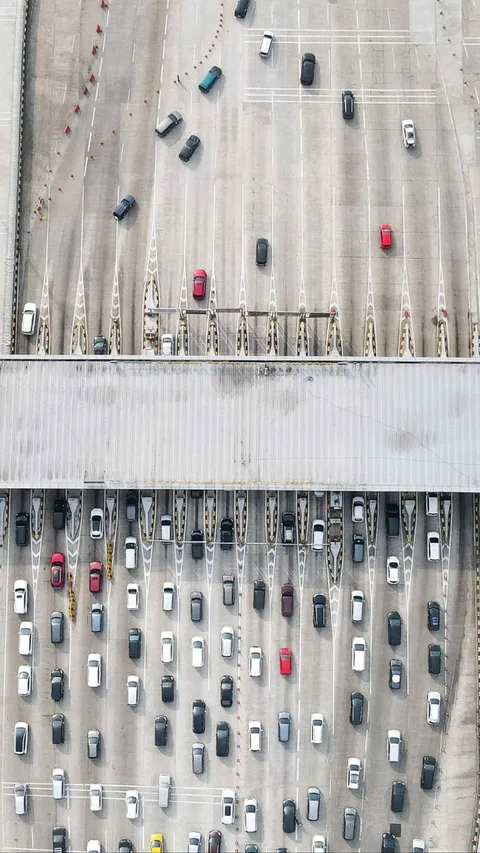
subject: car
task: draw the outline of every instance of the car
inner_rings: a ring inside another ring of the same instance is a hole
[[[222,676],[220,683],[220,699],[221,707],[227,708],[232,706],[233,702],[233,677],[229,675],[224,675],[226,676]]]
[[[244,853],[259,853],[259,850],[258,845],[254,844],[247,844],[244,849]]]
[[[386,516],[386,533],[387,537],[398,537],[400,532],[400,520],[399,505],[392,503],[388,503],[385,510]]]
[[[365,545],[365,535],[356,533],[352,535],[352,562],[359,563],[364,561]]]
[[[103,786],[100,784],[90,784],[89,788],[90,806],[91,811],[97,812],[102,810],[103,802]]]
[[[221,853],[222,833],[218,830],[213,830],[209,832],[208,847],[208,853]]]
[[[195,591],[190,594],[190,613],[192,622],[199,622],[203,620],[203,596],[201,592]]]
[[[281,588],[281,612],[282,616],[289,617],[293,615],[293,594],[294,596],[293,587],[291,584],[284,584]]]
[[[235,17],[242,19],[245,18],[247,13],[250,2],[250,0],[237,0],[237,1],[234,13]]]
[[[96,840],[90,840],[87,842],[86,849],[86,853],[102,853],[102,849],[100,841]]]
[[[403,811],[405,795],[405,783],[397,780],[392,782],[391,791],[391,802],[390,806],[392,812],[398,813]]]
[[[204,773],[205,757],[205,745],[199,742],[192,744],[192,772],[197,775]]]
[[[136,790],[127,790],[125,797],[126,817],[132,820],[137,818],[139,813],[139,792]]]
[[[249,797],[244,799],[244,806],[243,810],[244,818],[244,831],[248,833],[257,831],[258,821],[258,801],[254,798]]]
[[[124,196],[118,204],[113,212],[113,216],[119,221],[123,220],[125,216],[136,203],[135,198],[130,194]]]
[[[56,552],[51,556],[50,567],[50,580],[52,588],[61,588],[64,586],[65,578],[65,557],[63,553]]]
[[[90,606],[90,627],[92,632],[97,633],[101,632],[103,629],[103,622],[104,604],[96,602]]]
[[[26,754],[28,750],[29,732],[29,727],[27,722],[16,722],[14,729],[14,754]]]
[[[163,583],[163,611],[169,612],[173,610],[174,592],[174,584],[168,581]]]
[[[439,502],[437,493],[426,493],[425,499],[426,505],[426,516],[437,516],[438,514]]]
[[[223,789],[221,797],[221,820],[222,824],[230,825],[234,823],[235,819],[235,791],[232,789]]]
[[[401,660],[395,659],[391,659],[389,663],[389,685],[390,689],[397,690],[401,688],[403,665]]]
[[[357,810],[353,807],[347,807],[344,809],[343,820],[343,829],[342,833],[345,840],[354,840],[356,832],[357,814],[358,816]]]
[[[342,112],[343,118],[348,120],[354,118],[355,100],[353,93],[349,90],[345,90],[342,94]]]
[[[37,318],[38,309],[35,303],[26,303],[23,309],[21,324],[21,333],[28,336],[34,334]]]
[[[54,502],[53,509],[52,524],[54,529],[57,530],[64,529],[67,517],[68,505],[67,501],[63,498],[57,498]]]
[[[32,680],[32,669],[30,665],[19,665],[17,672],[17,694],[20,696],[28,696],[31,694]]]
[[[364,705],[364,697],[362,693],[356,691],[351,693],[350,698],[350,709],[349,718],[352,725],[361,725],[363,721]]]
[[[199,300],[204,299],[206,294],[206,290],[207,274],[204,269],[197,269],[194,274],[193,279],[193,287],[192,294],[194,299]]]
[[[296,805],[293,799],[288,798],[283,801],[283,807],[282,824],[283,832],[288,833],[292,833],[295,831],[296,823]]]
[[[163,834],[159,833],[155,833],[150,836],[150,853],[164,853],[164,839]]]
[[[161,659],[163,663],[169,663],[173,662],[174,648],[174,636],[172,631],[161,631]]]
[[[411,849],[412,853],[425,853],[425,849],[426,850],[424,841],[421,839],[415,838],[412,842],[412,847]]]
[[[102,659],[100,654],[96,653],[89,653],[87,661],[87,683],[89,687],[95,688],[101,686],[102,670]]]
[[[393,585],[398,585],[399,581],[400,565],[398,558],[394,556],[389,556],[391,557],[387,557],[386,568],[387,575],[386,579],[388,584]]]
[[[90,515],[90,538],[97,540],[103,538],[104,532],[104,513],[103,509],[98,507],[92,509]]]
[[[51,721],[52,739],[52,744],[63,744],[65,739],[65,716],[60,713],[52,715]]]
[[[158,779],[158,803],[159,807],[163,808],[167,808],[170,802],[171,784],[172,780],[170,774],[159,774]]]
[[[302,55],[301,64],[300,83],[305,86],[309,86],[313,83],[315,70],[316,59],[314,54],[310,53],[306,53]]]
[[[256,610],[263,610],[265,606],[266,589],[266,585],[264,580],[259,579],[255,579],[253,587],[253,608]]]
[[[174,111],[171,113],[156,126],[156,132],[161,138],[165,137],[168,133],[182,121],[182,117],[180,113]]]
[[[248,722],[249,742],[249,747],[250,751],[255,752],[261,752],[262,732],[262,728],[260,720],[252,720]]]
[[[235,580],[233,575],[225,574],[222,577],[222,596],[223,604],[227,606],[233,606],[235,599]]]
[[[166,333],[161,336],[161,356],[171,356],[176,354],[176,350],[175,341],[174,335],[170,333]]]
[[[233,657],[234,647],[234,629],[230,626],[223,626],[221,630],[220,644],[221,656],[228,659]]]
[[[441,546],[439,533],[435,531],[431,531],[427,533],[427,561],[436,561],[440,560],[441,556]]]
[[[140,682],[139,676],[132,674],[127,676],[126,684],[127,690],[127,705],[132,706],[136,706],[139,700]]]
[[[355,496],[352,500],[352,523],[363,523],[365,519],[365,499],[361,496]]]
[[[196,668],[200,668],[204,665],[205,649],[205,642],[202,636],[194,636],[191,642],[192,662],[192,666]]]
[[[216,755],[220,757],[227,757],[229,753],[230,728],[228,722],[224,721],[220,721],[216,727]]]
[[[127,600],[127,610],[134,611],[139,610],[139,597],[140,587],[138,583],[129,583],[126,588]]]
[[[18,634],[19,636],[19,654],[23,656],[31,656],[33,649],[33,623],[29,621],[21,621]]]
[[[260,677],[262,672],[262,667],[263,653],[261,647],[257,646],[252,646],[249,650],[249,675],[252,677]]]
[[[118,849],[118,853],[133,853],[133,846],[132,842],[128,839],[121,839],[119,842]]]
[[[325,521],[321,519],[315,519],[312,524],[312,550],[318,552],[323,551],[325,542]]]
[[[175,685],[174,677],[170,675],[164,675],[161,679],[161,695],[162,701],[166,703],[170,703],[174,701],[174,697]]]
[[[327,853],[327,846],[326,837],[323,835],[314,835],[312,838],[312,853]]]
[[[184,163],[189,161],[200,144],[200,138],[192,133],[188,138],[184,144],[178,156]]]
[[[90,563],[89,574],[89,591],[93,593],[99,592],[102,590],[103,582],[103,564],[99,561],[94,561]]]
[[[382,833],[381,853],[395,853],[396,844],[395,835],[389,832],[387,833]]]
[[[427,605],[427,619],[428,629],[431,631],[438,631],[440,627],[440,605],[435,601],[429,601]]]
[[[352,670],[355,672],[363,672],[366,667],[366,656],[367,644],[363,637],[355,637],[352,641]]]
[[[324,715],[320,713],[315,713],[311,715],[311,743],[315,744],[319,744],[323,742],[323,735],[325,726],[324,719]]]
[[[21,615],[26,614],[28,609],[28,584],[26,580],[19,579],[14,582],[14,613]]]
[[[360,778],[362,767],[361,760],[358,758],[352,757],[347,760],[347,788],[354,790],[358,790],[360,786]]]
[[[234,523],[232,519],[228,517],[226,517],[221,520],[220,527],[220,543],[221,550],[227,551],[232,549],[233,542],[234,536]]]
[[[29,537],[30,516],[25,512],[21,512],[16,515],[15,524],[15,544],[19,547],[25,547],[28,543]]]
[[[307,790],[306,814],[307,820],[314,821],[319,820],[320,810],[320,791],[318,787],[311,786]]]
[[[284,512],[282,516],[282,530],[281,535],[282,543],[289,546],[295,544],[295,516],[293,512]]]
[[[103,335],[99,335],[94,337],[93,344],[93,354],[97,356],[100,355],[104,355],[108,354],[108,343],[107,338]]]
[[[273,33],[269,31],[265,31],[263,35],[260,49],[259,54],[262,58],[266,58],[269,56],[274,38]]]
[[[291,675],[292,667],[292,654],[290,648],[281,648],[279,651],[279,664],[280,674],[285,675]]]
[[[199,853],[202,842],[202,834],[198,832],[189,832],[188,839],[187,853]]]
[[[402,128],[402,133],[404,145],[407,148],[414,148],[416,144],[416,133],[415,126],[412,120],[408,119],[404,119],[401,124]]]
[[[206,716],[206,705],[204,701],[200,699],[195,699],[192,705],[192,731],[195,733],[200,734],[205,732]]]
[[[154,724],[154,740],[155,746],[165,746],[167,742],[168,724],[168,718],[164,715],[159,715],[155,717]]]
[[[65,618],[63,613],[59,611],[55,611],[51,613],[50,620],[50,639],[53,644],[58,644],[63,642],[64,638],[64,624]]]
[[[434,644],[429,644],[428,649],[428,673],[438,675],[441,670],[441,650],[440,645]]]
[[[401,641],[401,618],[399,613],[395,611],[390,611],[387,615],[387,625],[388,643],[392,646],[400,645]]]
[[[139,628],[133,628],[129,629],[128,636],[128,655],[130,659],[139,659],[141,656],[141,647],[142,643],[141,638],[141,632]]]
[[[267,264],[268,256],[268,240],[262,237],[257,239],[256,244],[256,249],[255,258],[257,266],[264,266]]]
[[[277,722],[278,736],[278,740],[281,742],[288,742],[290,737],[291,721],[290,713],[285,711],[279,713]]]
[[[61,701],[64,696],[64,677],[65,679],[64,671],[59,668],[51,671],[51,699],[55,701]]]
[[[392,247],[392,230],[390,225],[386,224],[382,224],[379,228],[380,240],[380,244],[381,248],[386,249]]]
[[[216,66],[212,66],[212,67],[201,81],[198,87],[203,93],[208,93],[222,75],[222,69]]]
[[[432,756],[423,756],[420,785],[423,790],[431,790],[433,787],[434,779],[436,768],[436,759]]]
[[[61,826],[55,826],[52,830],[52,845],[53,853],[66,853],[67,847],[67,831],[65,827]]]
[[[136,522],[138,517],[138,493],[135,491],[128,491],[127,494],[125,504],[125,516],[127,521],[131,523]]]
[[[313,595],[312,601],[313,609],[313,626],[316,628],[321,628],[326,626],[326,611],[327,603],[325,595],[318,593]]]
[[[199,529],[194,529],[191,533],[191,555],[194,560],[199,560],[203,558],[204,554],[204,532]]]
[[[432,725],[439,725],[441,718],[441,707],[442,701],[440,693],[436,691],[429,691],[427,695],[427,710],[426,714],[428,723]]]

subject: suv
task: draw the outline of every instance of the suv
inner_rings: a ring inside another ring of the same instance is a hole
[[[296,823],[296,805],[294,799],[287,799],[283,801],[283,831],[286,833],[292,833],[295,831]]]
[[[278,720],[277,724],[278,728],[278,740],[283,743],[289,741],[290,737],[291,718],[289,712],[284,711],[278,714]]]
[[[354,119],[354,96],[352,92],[346,89],[342,94],[342,114],[344,119]]]
[[[350,711],[349,718],[352,725],[359,725],[363,722],[364,702],[364,696],[359,692],[352,692],[350,698]]]
[[[230,825],[234,823],[235,819],[235,791],[232,789],[222,789],[221,812],[222,810],[221,821],[224,824]]]
[[[266,582],[260,579],[256,579],[254,582],[253,591],[253,608],[257,610],[263,610],[265,606],[266,586]]]
[[[93,355],[104,355],[108,354],[108,344],[107,339],[104,335],[94,336],[93,349]]]
[[[29,730],[28,722],[16,722],[14,730],[14,753],[19,755],[26,754],[28,750]]]
[[[436,767],[436,759],[432,756],[423,756],[422,762],[421,779],[420,783],[423,790],[431,790],[433,787],[434,778]]]
[[[202,621],[203,617],[203,596],[201,592],[195,591],[190,594],[190,600],[191,622],[198,622]]]
[[[59,826],[55,826],[52,831],[52,847],[53,853],[66,853],[67,845],[67,832],[65,827]]]
[[[66,500],[62,498],[59,498],[54,501],[53,510],[53,528],[56,530],[64,529],[66,520],[67,512],[68,505]]]
[[[318,627],[325,627],[326,623],[326,599],[325,595],[317,593],[313,595],[313,626],[317,628]]]
[[[125,511],[126,520],[132,523],[137,521],[138,513],[138,496],[137,492],[133,491],[127,493]]]
[[[220,544],[221,550],[231,550],[232,548],[234,529],[234,521],[230,518],[226,517],[221,520],[220,527]]]
[[[52,737],[52,744],[63,744],[65,739],[65,716],[59,713],[53,715],[51,719]]]
[[[386,533],[387,537],[398,537],[400,532],[400,523],[399,508],[397,504],[390,504],[392,503],[386,505]]]
[[[284,512],[282,516],[282,530],[281,535],[283,545],[293,545],[295,542],[295,517],[293,512]]]
[[[389,833],[383,833],[382,838],[381,849],[381,853],[395,853],[396,843],[395,837],[393,833],[387,832]]]
[[[265,266],[267,262],[268,256],[268,240],[265,238],[258,238],[256,244],[256,264],[258,265]]]
[[[129,211],[135,204],[136,202],[135,198],[131,195],[126,195],[118,204],[113,212],[113,216],[119,221],[122,220]]]
[[[168,722],[168,718],[164,715],[159,715],[155,717],[154,726],[154,740],[155,746],[165,746],[167,742]]]
[[[308,86],[312,84],[314,79],[315,67],[316,59],[314,54],[310,53],[305,53],[302,57],[301,64],[301,68],[300,81],[302,85]]]
[[[401,641],[401,618],[398,612],[392,611],[387,614],[387,621],[388,643],[392,646],[400,645]]]
[[[99,758],[101,751],[101,747],[100,732],[97,730],[89,730],[87,734],[87,752],[88,758],[95,760]]]
[[[428,673],[438,675],[441,670],[441,650],[440,645],[434,644],[429,644],[428,649]]]
[[[216,755],[220,757],[227,757],[229,754],[229,748],[230,730],[228,722],[224,721],[220,721],[216,727]]]
[[[200,143],[200,139],[198,136],[191,134],[188,138],[184,144],[178,156],[184,162],[188,162],[194,154]]]
[[[63,642],[64,638],[64,613],[57,611],[51,612],[50,621],[50,629],[51,641],[53,644],[57,644]]]
[[[196,699],[193,703],[192,708],[192,729],[193,733],[201,734],[205,732],[205,714],[206,706],[204,701],[200,699]]]
[[[220,687],[220,691],[221,707],[227,708],[232,706],[233,700],[233,684],[234,684],[232,676],[226,675],[221,678]]]
[[[281,588],[281,612],[282,616],[289,617],[293,615],[293,586],[290,584],[284,584]]]
[[[405,784],[401,781],[393,781],[391,789],[391,811],[396,812],[403,812],[405,793]]]
[[[204,532],[198,529],[194,529],[191,533],[191,555],[194,560],[199,560],[203,558],[204,554]]]
[[[28,544],[29,538],[29,526],[30,520],[29,515],[25,512],[21,512],[17,514],[15,524],[15,542],[17,546],[24,547]]]
[[[103,621],[104,605],[101,603],[95,603],[91,605],[90,612],[90,627],[92,632],[97,633],[102,631],[103,627]]]
[[[356,533],[352,535],[352,561],[357,563],[364,562],[365,540],[365,535]]]
[[[223,575],[222,584],[223,604],[227,606],[233,605],[235,600],[235,581],[233,575]]]
[[[245,18],[249,7],[250,0],[237,0],[236,7],[234,13],[235,17],[241,19]]]
[[[130,659],[139,659],[141,656],[141,630],[137,628],[129,629],[128,646],[128,654]]]
[[[429,601],[427,605],[427,619],[428,629],[431,631],[438,631],[440,627],[440,606],[437,602],[433,601]]]
[[[182,117],[180,113],[174,111],[171,113],[157,125],[156,129],[156,133],[162,138],[166,136],[170,131],[182,121]]]
[[[62,701],[64,694],[64,671],[61,669],[56,669],[51,671],[51,699],[55,701]]]
[[[166,703],[173,702],[174,700],[174,677],[170,675],[164,675],[161,679],[161,693],[162,701]]]

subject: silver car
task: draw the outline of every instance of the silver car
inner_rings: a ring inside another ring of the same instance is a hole
[[[192,772],[197,775],[204,773],[205,755],[205,747],[203,743],[196,742],[192,746]]]
[[[288,742],[290,737],[290,733],[291,719],[289,712],[280,712],[278,715],[278,738],[280,742]]]

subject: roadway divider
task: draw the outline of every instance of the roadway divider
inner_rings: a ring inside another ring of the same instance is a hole
[[[107,539],[106,554],[106,572],[107,578],[110,582],[113,577],[113,543],[111,538]]]
[[[73,589],[73,573],[69,571],[68,576],[68,596],[69,600],[68,613],[69,618],[71,621],[75,621],[76,615],[76,602],[75,593]]]

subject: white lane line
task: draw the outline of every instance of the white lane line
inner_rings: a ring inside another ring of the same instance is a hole
[[[389,29],[391,30],[392,28],[391,22],[390,13],[389,9],[387,7],[387,16]]]
[[[101,48],[102,52],[106,51],[105,50],[106,40],[106,34],[104,31],[102,47]]]
[[[96,107],[94,105],[93,111],[91,123],[91,127],[93,127],[95,118]]]
[[[131,95],[131,91],[129,88],[127,96],[127,103],[126,107],[127,111],[129,110],[130,100]]]
[[[65,84],[64,89],[62,103],[64,104],[66,99],[67,87]]]
[[[468,53],[466,45],[465,44],[463,45],[466,57],[468,58]]]
[[[164,32],[164,36],[168,35],[167,34],[168,26],[168,15],[167,13],[165,20]]]
[[[166,41],[164,38],[162,49],[162,61],[163,63],[165,59],[166,45]],[[162,64],[161,73],[161,79],[163,79],[163,66]]]
[[[132,54],[131,63],[134,63],[135,59],[136,45],[136,43],[134,43],[133,48]]]
[[[120,162],[124,161],[123,160],[124,148],[124,142],[122,142],[121,149]]]
[[[478,93],[477,88],[478,87],[474,86],[474,90],[477,102],[478,103],[480,103],[479,97]]]
[[[71,50],[71,54],[73,54],[74,47],[76,39],[76,35],[74,35],[72,41]]]
[[[103,64],[103,55],[100,59],[99,70],[97,76],[99,78],[101,76]]]
[[[395,54],[394,49],[392,46],[392,57],[394,70],[396,70]]]
[[[99,87],[98,82],[96,87],[95,94],[95,100],[94,98],[95,103],[97,102],[99,94]]]
[[[84,177],[86,176],[88,163],[89,159],[89,157],[87,157],[85,158],[84,173]]]
[[[107,9],[107,14],[105,28],[108,27],[109,20],[110,8]]]
[[[417,67],[421,68],[420,67],[420,63],[419,60],[418,51],[416,46],[414,46],[414,50],[416,59]]]

